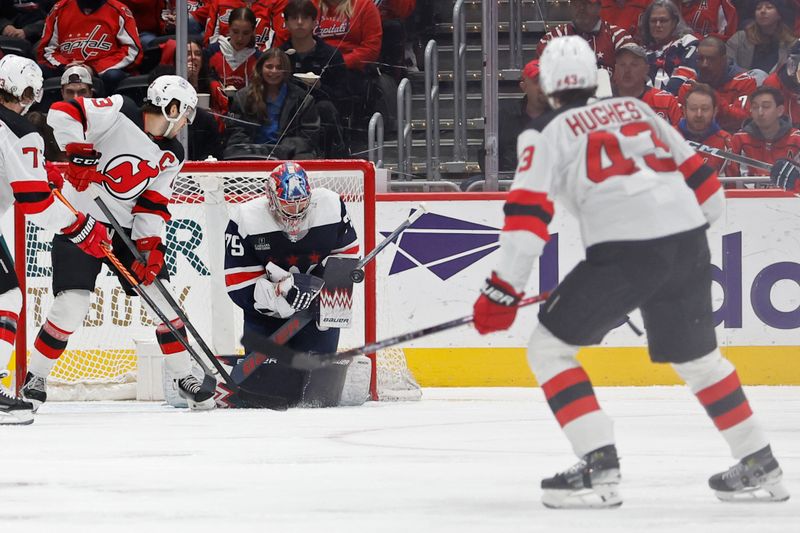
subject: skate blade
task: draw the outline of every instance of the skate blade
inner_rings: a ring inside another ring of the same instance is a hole
[[[542,504],[546,507],[553,509],[591,509],[614,508],[621,506],[623,502],[616,483],[606,485],[596,485],[596,487],[577,490],[559,490],[547,489],[543,490],[542,499]]]
[[[28,425],[33,423],[33,412],[24,410],[15,410],[10,412],[4,411],[0,411],[0,425]]]
[[[781,482],[765,484],[760,486],[732,492],[714,491],[717,498],[724,502],[735,503],[783,502],[788,500],[790,496],[789,492]]]

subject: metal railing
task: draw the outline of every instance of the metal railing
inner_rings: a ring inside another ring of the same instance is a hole
[[[389,181],[389,190],[392,192],[432,192],[432,190],[448,192],[460,192],[458,185],[454,182],[443,180],[420,180],[416,181]]]
[[[381,113],[375,112],[371,118],[368,125],[368,155],[369,161],[373,162],[377,168],[382,168],[384,163],[384,121]]]
[[[511,69],[521,70],[523,66],[522,26],[522,0],[509,0],[509,64]]]
[[[426,115],[426,159],[427,179],[432,180],[437,180],[441,178],[440,167],[440,135],[439,112],[439,99],[440,91],[439,87],[438,46],[435,40],[430,40],[426,46],[424,60],[425,75]]]
[[[718,177],[719,181],[724,184],[728,184],[732,183],[736,185],[734,189],[747,189],[746,185],[754,185],[756,186],[770,183],[770,176],[754,176],[752,177]],[[470,192],[483,191],[487,180],[477,180],[470,183],[465,192]],[[499,190],[508,190],[513,183],[513,179],[498,179],[498,186]]]
[[[498,76],[498,33],[497,26],[499,11],[498,3],[493,1],[482,2],[483,16],[482,26],[483,84],[484,135],[484,147],[485,151],[484,172],[487,190],[498,191],[498,126],[499,118],[498,101],[499,97]]]
[[[467,99],[466,81],[467,77],[466,62],[467,47],[466,42],[466,22],[464,6],[464,0],[457,0],[453,9],[453,49],[454,53],[453,76],[453,87],[454,109],[453,115],[454,123],[454,143],[453,160],[458,161],[467,161],[467,128],[466,105]]]
[[[404,78],[399,85],[397,95],[397,139],[398,169],[401,179],[411,179],[412,176],[411,172],[412,136],[412,89],[410,79]]]

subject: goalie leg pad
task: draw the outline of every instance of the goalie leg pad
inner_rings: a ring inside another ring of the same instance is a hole
[[[372,362],[368,357],[361,355],[352,358],[351,364],[347,367],[347,371],[338,406],[360,406],[370,399],[370,386],[372,370]]]

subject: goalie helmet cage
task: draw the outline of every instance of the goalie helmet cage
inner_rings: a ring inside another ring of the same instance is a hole
[[[173,293],[199,332],[218,354],[241,353],[242,312],[227,296],[224,271],[225,228],[228,222],[227,206],[263,196],[267,175],[282,161],[226,161],[222,162],[187,162],[174,182],[170,208],[172,218],[166,227],[167,260]],[[52,372],[48,384],[54,399],[75,400],[135,398],[136,364],[135,339],[153,340],[153,324],[137,299],[125,295],[112,273],[104,268],[99,277],[89,313]],[[18,328],[16,354],[16,382],[18,389],[25,378],[28,352],[52,302],[50,248],[53,233],[35,226],[17,211],[15,215],[15,260],[24,300]],[[372,163],[361,160],[311,160],[298,162],[308,171],[312,186],[332,189],[342,196],[352,217],[363,254],[374,248],[376,237],[375,169]],[[402,349],[392,349],[369,355],[372,362],[371,396],[373,400],[393,400],[418,399],[422,393],[407,367]],[[354,286],[354,328],[342,331],[340,349],[356,346],[376,340],[376,269],[373,261],[365,269],[365,282]]]

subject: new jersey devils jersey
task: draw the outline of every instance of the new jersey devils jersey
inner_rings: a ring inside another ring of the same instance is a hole
[[[141,46],[135,20],[131,12],[127,7],[116,0],[109,0],[90,15],[85,15],[75,0],[61,0],[55,6],[46,19],[43,35],[38,48],[38,62],[53,67],[65,66],[75,61],[84,62],[97,72],[101,74],[110,69],[125,69],[139,63],[142,56]]]
[[[127,115],[122,111],[124,100],[119,94],[108,98],[92,99],[80,97],[74,100],[57,102],[51,106],[46,122],[54,129],[55,138],[62,150],[70,143],[91,143],[101,155],[96,169],[105,177],[99,188],[99,196],[106,204],[123,227],[132,229],[131,238],[135,240],[152,236],[160,236],[165,222],[171,218],[167,205],[172,192],[172,183],[182,166],[185,154],[181,145],[176,139],[155,139],[144,133],[141,114],[138,110],[131,110]],[[83,211],[103,222],[109,221],[93,200],[90,191],[78,192],[66,182],[64,188],[65,195],[79,211]]]
[[[559,200],[578,219],[583,242],[586,247],[605,242],[650,240],[699,228],[720,213],[710,211],[706,216],[700,206],[714,196],[715,200],[706,207],[721,211],[720,183],[715,172],[707,166],[676,130],[638,99],[620,96],[584,105],[567,106],[539,117],[518,139],[519,164],[504,210],[506,217],[500,240],[502,253],[497,270],[499,276],[520,290],[525,286],[534,258],[540,254],[549,236],[547,227],[554,213],[553,200]]]
[[[235,303],[247,313],[258,315],[254,307],[254,289],[257,279],[266,277],[265,266],[271,262],[287,271],[297,271],[322,277],[325,259],[331,255],[357,257],[359,250],[357,236],[344,203],[337,193],[323,188],[312,189],[310,205],[300,228],[306,234],[296,242],[291,242],[283,232],[283,228],[270,212],[268,199],[263,197],[232,207],[226,234],[225,277],[228,293]]]
[[[56,231],[72,224],[76,218],[63,203],[54,199],[48,183],[43,152],[43,139],[32,124],[18,114],[0,105],[0,218],[15,201],[19,209],[38,225]]]

